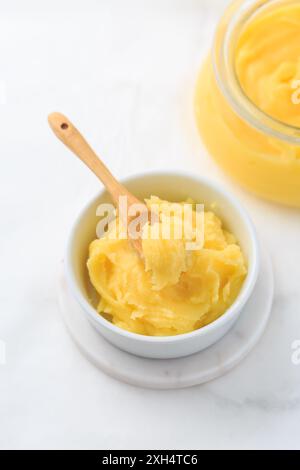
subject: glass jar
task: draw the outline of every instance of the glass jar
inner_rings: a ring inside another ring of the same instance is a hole
[[[286,5],[298,3],[294,1],[282,0],[238,1],[232,2],[221,19],[215,35],[212,52],[203,64],[197,84],[196,97],[196,115],[198,127],[203,140],[210,153],[221,167],[240,184],[260,196],[273,201],[300,208],[300,128],[283,122],[273,117],[262,110],[247,96],[240,83],[236,71],[235,57],[237,44],[242,32],[257,16]],[[300,44],[299,46],[299,61],[300,59]]]

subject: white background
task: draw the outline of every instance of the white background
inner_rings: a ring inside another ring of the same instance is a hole
[[[196,79],[201,61],[209,47],[214,26],[225,1],[201,0],[84,0],[19,1],[11,0],[0,3],[0,190],[1,218],[0,247],[0,339],[6,343],[6,364],[0,365],[0,448],[11,448],[282,448],[299,447],[300,415],[300,367],[291,363],[291,343],[300,337],[300,291],[299,287],[300,243],[300,212],[276,206],[257,199],[237,187],[220,172],[202,147],[195,126],[193,111],[193,97]],[[171,168],[184,169],[209,176],[220,181],[238,195],[249,211],[272,257],[276,283],[275,300],[270,322],[260,343],[244,362],[226,376],[205,385],[184,390],[160,392],[131,387],[105,376],[84,358],[70,339],[61,320],[56,299],[57,275],[69,229],[78,211],[101,186],[94,176],[55,139],[47,125],[47,114],[54,110],[62,111],[74,121],[116,175],[122,177],[139,171]]]

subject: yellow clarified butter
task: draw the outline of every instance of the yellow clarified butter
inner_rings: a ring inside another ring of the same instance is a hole
[[[237,297],[247,273],[246,262],[239,246],[234,236],[222,227],[221,220],[211,211],[205,211],[202,228],[204,236],[202,248],[194,250],[186,249],[186,243],[197,239],[197,226],[195,210],[184,239],[175,239],[174,230],[179,221],[177,214],[168,209],[169,203],[152,196],[146,203],[150,207],[157,206],[159,235],[158,240],[143,236],[143,251],[144,257],[142,261],[128,239],[114,239],[110,236],[111,226],[103,237],[95,240],[90,244],[87,264],[90,280],[100,297],[98,308],[99,313],[119,327],[134,333],[157,336],[174,335],[190,332],[212,322],[224,313]],[[171,229],[171,239],[167,240],[162,237],[162,224],[168,216]],[[144,233],[151,228],[147,224],[143,228]]]
[[[260,15],[253,19],[244,29],[237,44],[235,61],[237,76],[242,87],[249,98],[262,110],[271,116],[287,124],[300,127],[300,108],[296,97],[300,95],[292,90],[300,87],[300,44],[299,40],[300,22],[300,2],[290,5],[282,6]]]
[[[202,68],[197,85],[196,100],[196,112],[198,126],[205,144],[218,163],[233,177],[244,186],[259,195],[278,202],[300,207],[300,146],[274,138],[256,129],[238,116],[220,90],[217,84],[214,70],[209,58]],[[289,125],[300,127],[300,2],[282,4],[269,10],[262,9],[243,26],[234,49],[234,69],[240,85],[244,92],[257,107],[273,118]]]

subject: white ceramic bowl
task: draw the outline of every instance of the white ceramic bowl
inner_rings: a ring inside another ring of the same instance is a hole
[[[156,337],[140,335],[126,331],[114,325],[98,314],[90,302],[91,290],[86,265],[89,243],[96,238],[96,226],[99,219],[96,215],[96,209],[99,203],[111,201],[105,189],[83,209],[76,221],[72,229],[67,248],[65,263],[67,281],[71,292],[82,307],[82,312],[101,335],[120,349],[139,356],[150,358],[174,358],[186,356],[203,350],[217,341],[229,330],[238,318],[252,293],[257,279],[259,264],[259,250],[255,230],[247,214],[235,198],[217,184],[200,177],[180,173],[164,172],[137,175],[124,180],[126,187],[141,200],[153,194],[170,201],[181,201],[189,197],[208,208],[211,203],[216,204],[214,211],[221,219],[226,227],[236,236],[248,263],[248,273],[238,297],[228,310],[220,317],[210,324],[190,333],[174,336]]]

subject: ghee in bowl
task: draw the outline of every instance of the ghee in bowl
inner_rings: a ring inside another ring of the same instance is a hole
[[[90,281],[87,263],[90,254],[88,249],[97,236],[96,230],[99,220],[97,209],[100,204],[112,202],[107,191],[103,191],[83,208],[74,224],[70,234],[65,261],[65,270],[67,282],[71,293],[81,307],[82,313],[97,331],[102,336],[115,346],[127,352],[143,357],[161,359],[183,357],[200,351],[210,346],[223,337],[240,317],[246,304],[252,295],[255,295],[255,288],[258,277],[260,258],[260,252],[254,227],[246,212],[235,198],[219,185],[199,176],[173,172],[156,172],[136,175],[123,181],[124,185],[142,201],[152,194],[158,195],[161,199],[169,201],[185,201],[189,195],[194,201],[201,201],[208,212],[213,208],[214,215],[222,221],[222,231],[233,233],[236,241],[242,252],[247,272],[236,298],[223,314],[210,323],[187,333],[157,336],[148,334],[138,334],[115,325],[109,318],[105,318],[97,309],[99,302],[99,297]],[[233,240],[229,235],[224,235],[226,243],[230,245]],[[148,267],[154,266],[158,257],[153,257]],[[176,269],[177,273],[185,267],[179,263]],[[136,278],[132,275],[130,279],[136,287]],[[153,289],[153,294],[161,295],[160,291]],[[168,276],[169,281],[174,282],[175,277]],[[157,277],[158,284],[165,280]],[[163,250],[160,254],[170,257]],[[220,234],[221,240],[225,248],[225,243]],[[122,292],[115,294],[124,297]],[[137,272],[136,262],[134,258],[134,265]],[[225,288],[225,298],[228,292]],[[175,269],[170,266],[170,271]],[[232,269],[229,264],[228,269]]]
[[[185,204],[172,204],[153,196],[146,201],[148,208],[157,208],[157,222],[151,227],[147,223],[143,228],[143,233],[150,234],[142,240],[144,259],[140,257],[128,239],[121,239],[111,235],[118,219],[110,222],[107,232],[100,238],[96,239],[90,244],[87,264],[90,280],[100,297],[97,307],[98,312],[117,326],[133,333],[154,336],[172,336],[191,332],[211,323],[222,315],[233,303],[242,287],[247,271],[245,258],[234,235],[224,228],[220,219],[211,209],[203,212],[203,224],[196,225],[196,212],[192,209],[192,219],[185,221],[190,225],[175,238],[174,230],[169,232],[167,237],[163,238],[163,223],[168,221],[170,228],[183,227],[183,209],[192,206],[191,200]],[[196,249],[187,249],[185,245],[200,237],[197,231],[203,231],[203,244]],[[151,229],[158,234],[157,238],[151,237]]]
[[[300,2],[286,0],[276,1],[267,0],[263,1],[235,1],[226,11],[216,32],[212,53],[202,66],[197,85],[196,96],[196,117],[201,136],[209,151],[221,167],[244,187],[267,199],[292,206],[300,207],[300,45],[299,41],[300,19]]]

